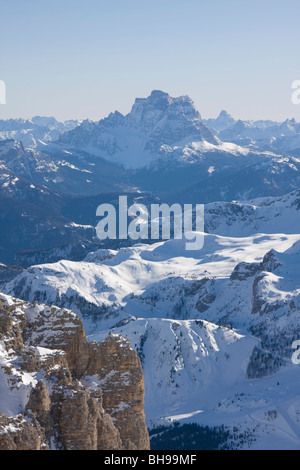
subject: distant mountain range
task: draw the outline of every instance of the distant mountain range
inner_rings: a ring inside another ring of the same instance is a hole
[[[53,117],[44,117],[36,116],[29,120],[20,118],[18,119],[0,120],[0,140],[13,139],[22,141],[26,147],[36,148],[39,144],[43,144],[57,139],[61,133],[65,132],[74,128],[80,124],[79,120],[71,120],[63,122],[59,122]]]
[[[103,194],[140,194],[146,192],[166,202],[193,203],[208,203],[216,201],[248,200],[253,198],[282,196],[300,187],[300,162],[297,142],[300,135],[299,125],[293,119],[282,124],[269,121],[246,122],[236,121],[223,110],[217,119],[203,120],[191,99],[186,96],[172,98],[167,93],[156,90],[148,98],[137,98],[131,110],[125,117],[117,111],[98,122],[86,121],[81,123],[75,120],[60,123],[53,118],[35,117],[30,120],[14,119],[0,122],[0,196],[2,210],[0,214],[2,233],[0,247],[0,262],[11,263],[17,252],[25,250],[43,250],[44,254],[50,251],[52,260],[53,250],[60,246],[82,242],[94,243],[95,216],[84,217],[85,212],[95,214],[97,203],[103,200]],[[68,246],[67,253],[75,252]],[[46,259],[43,254],[36,259]]]
[[[298,156],[300,152],[300,124],[293,119],[288,119],[282,123],[269,120],[252,121],[242,120],[234,120],[226,111],[222,111],[216,119],[212,119],[204,120],[204,122],[222,141],[235,143],[239,145],[258,147],[277,152],[295,152]]]

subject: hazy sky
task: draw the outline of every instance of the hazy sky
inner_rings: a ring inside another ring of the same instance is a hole
[[[300,80],[300,0],[83,0],[0,0],[0,80],[5,80],[7,87],[7,105],[0,105],[0,118],[19,117],[31,117],[35,115],[54,115],[57,119],[87,118],[98,120],[116,109],[125,114],[129,112],[135,98],[148,96],[153,89],[160,89],[174,96],[188,95],[194,100],[203,118],[214,117],[224,108],[236,118],[249,119],[268,118],[278,120],[294,117],[300,122],[300,107],[291,103],[291,85],[294,80]]]

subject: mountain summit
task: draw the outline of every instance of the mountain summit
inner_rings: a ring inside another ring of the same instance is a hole
[[[235,120],[227,111],[223,110],[222,110],[219,115],[216,119],[210,119],[204,120],[204,122],[207,126],[209,128],[214,130],[218,132],[228,128],[234,125],[235,124]]]
[[[189,142],[194,141],[207,141],[214,144],[218,144],[218,140],[213,134],[204,124],[199,113],[191,99],[187,96],[182,96],[177,98],[173,98],[168,94],[158,90],[154,90],[149,97],[144,99],[138,98],[133,106],[131,111],[126,117],[127,125],[132,126],[136,126],[145,131],[151,133],[149,141],[152,142],[153,149],[157,149],[162,143],[168,145],[177,144],[183,141]]]
[[[220,141],[204,124],[201,117],[192,100],[187,96],[173,98],[169,94],[159,90],[155,90],[146,98],[137,98],[130,112],[125,116],[118,112],[112,113],[106,118],[101,120],[97,123],[86,121],[75,129],[66,133],[59,138],[58,143],[66,147],[89,152],[116,163],[120,163],[127,167],[142,167],[156,159],[163,146],[184,146],[191,142],[207,142],[214,145],[218,145]]]

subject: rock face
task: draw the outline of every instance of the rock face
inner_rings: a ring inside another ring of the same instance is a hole
[[[117,335],[110,335],[101,343],[88,343],[82,322],[77,315],[69,310],[39,305],[34,305],[0,294],[0,450],[38,450],[42,449],[61,450],[96,450],[149,449],[149,438],[144,416],[144,382],[141,364],[137,354],[132,350],[128,341]]]
[[[131,349],[129,341],[121,336],[109,335],[105,341],[100,343],[94,343],[94,348],[91,355],[92,359],[89,364],[88,369],[90,376],[98,372],[103,396],[103,407],[117,424],[123,444],[126,449],[147,449],[149,444],[147,429],[145,425],[145,420],[143,403],[144,391],[144,381],[142,369],[140,365],[140,360],[135,351]]]

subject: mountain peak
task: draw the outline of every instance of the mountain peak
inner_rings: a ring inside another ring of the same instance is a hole
[[[225,110],[222,110],[219,115],[218,118],[222,119],[227,118],[225,119],[229,118],[233,120],[232,116]]]
[[[94,125],[95,124],[94,121],[93,121],[89,119],[84,119],[81,124],[81,126],[80,124],[81,128],[87,128],[91,125]]]
[[[172,99],[169,94],[159,90],[153,90],[150,95],[146,98],[136,98],[131,110],[127,117],[131,121],[134,123],[139,124],[143,121],[148,121],[150,115],[156,120],[160,118],[170,105],[172,101]]]
[[[54,126],[59,122],[53,117],[41,116],[35,116],[30,120],[36,125],[41,127]]]
[[[161,90],[153,90],[150,95],[150,98],[153,99],[169,99],[170,97],[170,95],[168,93]]]
[[[135,102],[132,108],[131,112],[135,110],[135,108],[140,106],[147,107],[151,107],[158,110],[165,111],[171,106],[175,104],[177,105],[181,104],[185,104],[191,107],[198,113],[192,100],[189,96],[185,95],[176,98],[172,97],[167,93],[163,91],[159,90],[153,90],[150,95],[146,98],[136,98]]]
[[[235,120],[226,110],[222,110],[219,115],[216,121],[218,124],[219,125],[227,127],[234,125],[236,121]]]
[[[143,166],[150,162],[152,158],[156,158],[162,147],[185,146],[192,142],[208,142],[214,145],[219,145],[220,141],[205,125],[192,99],[188,96],[171,97],[168,93],[160,90],[153,90],[147,98],[136,98],[131,110],[126,116],[116,112],[101,120],[96,124],[86,120],[77,128],[61,136],[59,140],[60,144],[67,145],[71,148],[94,152],[98,155],[111,159],[112,155],[114,160],[131,167],[136,165]]]
[[[206,140],[212,143],[217,143],[217,139],[209,129],[204,124],[200,114],[196,108],[194,103],[190,97],[185,95],[174,98],[167,93],[160,90],[153,90],[148,98],[137,98],[130,112],[126,117],[126,123],[128,127],[139,129],[143,132],[149,135],[148,146],[149,149],[158,149],[162,144],[171,145],[185,141],[199,141]]]
[[[215,131],[219,132],[228,128],[234,125],[236,121],[235,120],[226,110],[222,110],[218,116],[217,118],[216,118],[205,120],[206,125],[211,129],[215,130]]]

